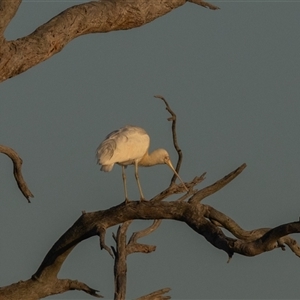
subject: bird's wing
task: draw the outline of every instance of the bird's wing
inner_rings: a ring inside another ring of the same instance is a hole
[[[109,138],[105,140],[104,140],[97,149],[97,154],[98,162],[99,164],[103,164],[106,161],[110,160],[112,157],[117,146],[116,141],[113,139]]]
[[[118,143],[122,142],[122,139],[125,143],[128,138],[127,137],[127,136],[123,134],[123,132],[126,127],[113,131],[106,136],[105,140],[101,143],[97,149],[97,153],[98,163],[100,164],[104,164],[110,160],[113,156],[117,147]]]
[[[118,130],[112,131],[100,145],[97,150],[98,163],[102,165],[110,165],[110,170],[114,163],[118,163],[131,164],[137,159],[142,158],[147,151],[150,143],[150,139],[148,135],[144,129],[138,127],[132,126],[126,126]]]

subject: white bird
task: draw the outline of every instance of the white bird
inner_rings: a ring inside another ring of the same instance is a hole
[[[164,149],[157,149],[149,154],[148,151],[150,144],[150,137],[143,128],[128,125],[110,133],[100,145],[97,149],[97,161],[100,166],[101,164],[101,171],[107,172],[111,171],[115,163],[122,166],[122,174],[125,197],[125,203],[129,202],[128,197],[126,183],[125,168],[129,165],[135,165],[135,175],[140,195],[140,202],[145,200],[139,180],[138,170],[138,166],[148,167],[159,164],[167,164],[172,170],[183,184],[184,188],[188,191],[182,180],[174,168],[170,160],[168,152]]]

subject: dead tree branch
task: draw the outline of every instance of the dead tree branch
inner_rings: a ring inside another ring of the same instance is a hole
[[[98,292],[97,290],[91,288],[84,283],[80,282],[76,280],[65,279],[49,278],[45,281],[41,280],[37,280],[32,278],[25,281],[20,281],[16,283],[9,286],[4,287],[0,287],[0,300],[36,300],[44,298],[50,295],[58,294],[63,293],[67,291],[74,290],[82,291],[92,296],[99,298],[104,298]]]
[[[179,186],[174,184],[175,185],[170,186],[166,189],[157,195],[153,197],[150,201],[160,201],[164,200],[170,196],[174,194],[182,193],[184,190],[184,189],[180,184]],[[195,194],[197,191],[198,190],[193,190],[193,188],[204,180],[205,178],[206,173],[204,173],[200,176],[198,177],[196,177],[191,181],[187,183],[186,181],[185,184],[188,189],[189,189],[189,193],[186,194],[182,197],[178,199],[178,201],[182,201],[188,197]]]
[[[72,40],[82,35],[93,33],[105,33],[118,30],[126,30],[142,26],[160,17],[185,4],[187,0],[153,0],[149,1],[139,0],[113,0],[93,1],[73,6],[65,10],[44,24],[39,27],[32,33],[27,36],[11,41],[6,41],[4,37],[4,31],[21,4],[21,0],[0,0],[0,82],[15,76],[48,59],[59,52]],[[191,2],[214,10],[213,6],[201,1],[189,1]]]
[[[6,29],[8,25],[15,15],[22,1],[23,0],[13,0],[7,1],[3,0],[1,1],[0,2],[0,29],[1,45],[3,41],[4,43],[4,38],[3,36]]]
[[[272,229],[255,229],[253,237],[249,239],[249,234],[244,239],[241,231],[238,239],[227,237],[223,232],[220,225],[229,230],[234,227],[227,216],[198,201],[174,201],[170,202],[162,201],[132,201],[128,204],[122,203],[114,207],[108,209],[95,212],[83,213],[75,223],[63,234],[48,252],[40,266],[32,278],[24,282],[20,282],[10,286],[6,287],[0,289],[0,299],[18,299],[16,296],[21,287],[24,292],[24,299],[29,300],[42,298],[37,295],[33,296],[25,293],[32,293],[32,286],[39,284],[59,284],[57,276],[63,263],[75,246],[84,240],[93,236],[100,234],[99,228],[102,228],[102,233],[108,228],[131,220],[138,219],[144,220],[153,219],[172,219],[185,223],[200,235],[201,235],[215,247],[227,253],[230,258],[236,253],[246,256],[252,256],[281,247],[287,240],[288,246],[298,250],[294,252],[299,256],[299,245],[287,235],[300,232],[300,222],[293,222],[278,226]],[[238,168],[214,184],[209,186],[209,194],[212,194],[227,184],[243,170],[246,165],[243,165]]]
[[[168,288],[164,288],[146,295],[141,297],[135,300],[164,300],[171,299],[171,297],[163,294],[169,293],[168,292],[172,289]]]
[[[126,294],[127,272],[127,264],[126,260],[127,256],[126,242],[126,233],[129,226],[133,221],[129,220],[120,225],[118,229],[117,234],[114,238],[116,242],[116,250],[112,247],[115,257],[114,269],[115,291],[114,296],[114,300],[121,300],[126,298]]]
[[[164,97],[160,95],[156,95],[155,98],[159,98],[160,99],[164,102],[166,106],[166,110],[170,113],[171,117],[167,119],[169,120],[167,121],[172,121],[172,134],[173,144],[176,151],[178,155],[178,160],[175,168],[177,173],[179,173],[179,172],[183,157],[182,151],[178,145],[176,127],[176,115],[169,105],[165,98]],[[174,174],[171,180],[170,185],[171,186],[174,184],[177,178],[178,177]]]
[[[156,247],[157,246],[142,244],[138,243],[137,240],[150,234],[154,232],[160,225],[162,220],[154,220],[154,222],[148,227],[140,231],[136,232],[134,232],[129,240],[126,248],[127,252],[127,255],[138,252],[147,253],[149,253],[155,251]]]
[[[116,249],[112,247],[115,257],[114,271],[115,285],[115,289],[114,300],[121,300],[126,298],[127,267],[126,259],[129,254],[140,252],[143,253],[149,253],[155,251],[156,246],[141,244],[137,243],[138,239],[147,235],[148,235],[157,229],[161,223],[161,220],[155,220],[152,225],[145,229],[138,232],[133,233],[128,243],[126,233],[130,224],[132,223],[132,220],[129,220],[120,225],[117,232],[117,235],[113,235],[116,242]]]
[[[187,1],[201,6],[202,6],[206,8],[208,8],[212,10],[216,10],[220,9],[220,8],[214,5],[204,1],[200,0],[189,0]]]
[[[13,149],[3,145],[0,145],[0,153],[2,153],[6,155],[12,160],[13,164],[13,173],[18,186],[20,190],[30,204],[30,197],[34,197],[33,195],[27,186],[26,182],[23,178],[21,170],[23,161],[22,160],[19,156],[16,151],[13,150]]]
[[[205,198],[216,192],[222,188],[235,178],[246,168],[246,164],[244,163],[238,168],[213,184],[209,186],[206,187],[198,192],[192,197],[190,198],[189,202],[191,203],[195,202],[199,202]]]

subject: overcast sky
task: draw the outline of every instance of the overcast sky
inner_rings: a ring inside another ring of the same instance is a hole
[[[217,1],[213,3],[222,8],[216,12],[188,3],[154,22],[133,30],[83,36],[71,42],[57,55],[22,74],[1,84],[0,93],[0,142],[14,148],[23,159],[23,175],[35,197],[28,205],[13,180],[11,162],[5,155],[0,156],[0,219],[1,261],[0,286],[27,279],[36,271],[47,252],[58,238],[76,221],[82,210],[93,211],[106,209],[124,200],[120,166],[115,166],[111,173],[100,172],[95,159],[95,149],[108,133],[128,123],[144,127],[151,137],[151,150],[160,147],[167,148],[175,164],[177,155],[172,146],[169,117],[162,102],[152,96],[160,94],[166,98],[178,117],[178,139],[184,155],[181,176],[186,182],[206,171],[206,179],[199,188],[213,183],[245,162],[247,166],[243,173],[227,186],[204,202],[227,214],[247,230],[263,227],[272,227],[299,219],[300,77],[300,30],[299,21],[300,1]],[[228,265],[226,253],[213,247],[202,237],[180,222],[165,221],[155,233],[141,241],[157,245],[157,251],[151,254],[135,254],[128,257],[128,298],[135,298],[164,287],[170,287],[172,299],[299,299],[300,260],[288,249],[284,252],[278,249],[252,258],[235,255]],[[100,251],[98,238],[94,237],[82,242],[72,251],[59,274],[60,278],[77,279],[100,291],[108,299],[113,297],[113,261],[106,251]],[[6,32],[7,40],[22,37],[66,8],[77,3],[70,1],[24,1]],[[172,173],[165,165],[140,170],[140,179],[146,199],[150,198],[168,186]],[[136,200],[139,196],[132,168],[127,168],[129,197]],[[52,297],[48,299],[93,299],[84,293],[75,291]],[[151,221],[135,221],[130,231],[145,228]],[[114,245],[110,234],[117,229],[112,228],[107,235],[107,244]]]

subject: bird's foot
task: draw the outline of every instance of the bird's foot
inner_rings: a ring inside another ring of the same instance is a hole
[[[140,202],[146,202],[147,200],[145,198],[141,197],[140,200]]]
[[[130,202],[131,201],[127,198],[125,198],[125,202],[124,200],[125,204],[129,204]]]

